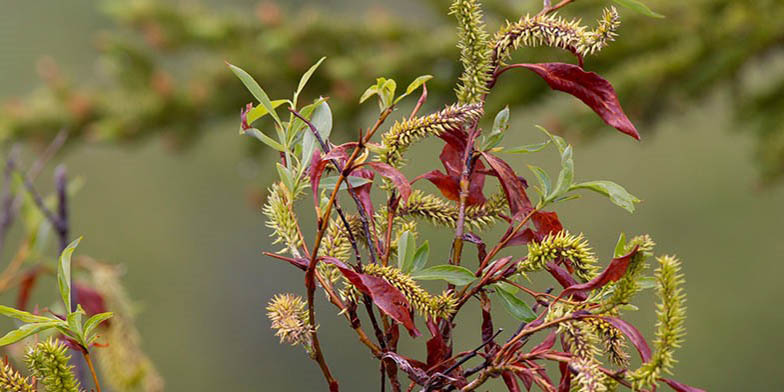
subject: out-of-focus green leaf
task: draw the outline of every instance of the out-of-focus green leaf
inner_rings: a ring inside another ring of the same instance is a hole
[[[57,327],[62,322],[56,321],[46,322],[25,324],[15,330],[9,332],[0,339],[0,346],[5,346],[19,341],[34,334],[39,333],[51,328]]]
[[[280,152],[284,152],[285,150],[284,146],[265,134],[259,130],[255,128],[249,128],[241,132],[247,135],[254,137],[275,150]]]
[[[439,265],[437,266],[429,267],[413,273],[411,277],[417,280],[443,280],[452,284],[461,286],[469,284],[476,280],[476,276],[471,271],[464,267],[453,265]]]
[[[79,244],[81,240],[81,236],[68,245],[61,253],[58,266],[58,274],[57,274],[59,290],[67,313],[71,313],[72,308],[71,305],[71,257],[75,249]]]
[[[257,120],[269,114],[269,110],[263,105],[257,105],[246,114],[247,125],[250,125]],[[273,109],[278,107],[286,103],[292,102],[286,99],[281,100],[276,100],[270,102]]]
[[[564,150],[562,154],[562,168],[552,192],[546,197],[546,202],[554,201],[556,199],[564,195],[570,188],[573,182],[574,174],[574,164],[572,154],[572,146],[568,145]]]
[[[560,154],[563,154],[568,144],[563,137],[558,136],[552,134],[543,127],[538,125],[535,127],[544,133],[554,142],[558,149]]]
[[[621,6],[632,10],[639,13],[650,17],[659,18],[664,18],[664,15],[657,13],[653,11],[647,6],[643,3],[637,0],[613,0],[613,2]]]
[[[626,249],[627,245],[625,233],[621,233],[614,249],[614,258],[622,257],[622,256],[626,254]]]
[[[414,92],[417,89],[428,81],[434,77],[431,75],[424,75],[417,78],[407,87],[406,92],[397,98],[396,98],[394,102],[397,103],[407,96]]]
[[[113,316],[113,312],[106,312],[102,313],[96,314],[92,316],[85,322],[84,327],[84,335],[89,339],[90,336],[94,329],[98,327],[103,321],[107,320]]]
[[[269,97],[266,93],[250,74],[238,67],[227,63],[232,71],[241,81],[256,99],[263,105],[279,127],[283,128],[282,124],[278,115],[275,111],[271,101]]]
[[[310,69],[303,74],[299,82],[298,87],[294,95],[295,99],[295,103],[300,94],[307,84],[312,75],[326,58],[327,57],[323,57],[315,63]]]
[[[509,148],[505,148],[501,151],[505,153],[517,154],[521,154],[532,153],[540,151],[549,145],[550,141],[540,143],[532,144]]]
[[[541,168],[537,166],[532,165],[528,165],[529,168],[534,174],[537,178],[541,187],[542,194],[544,199],[550,193],[551,189],[551,181],[548,174]]]
[[[373,181],[372,180],[364,178],[352,176],[348,176],[343,182],[340,187],[340,190],[348,190],[346,183],[347,181],[351,186],[353,188],[367,184]],[[319,184],[319,188],[324,189],[333,190],[337,183],[338,176],[329,176],[321,179]]]
[[[496,115],[491,132],[482,145],[481,150],[487,151],[493,148],[499,144],[503,138],[505,132],[509,127],[510,111],[508,105]]]
[[[430,250],[429,241],[426,240],[417,250],[414,256],[413,271],[414,272],[422,270],[426,265],[428,261],[429,257]]]

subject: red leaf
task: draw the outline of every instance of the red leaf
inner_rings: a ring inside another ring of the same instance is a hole
[[[561,287],[568,288],[577,285],[577,282],[571,274],[566,270],[557,265],[553,262],[547,262],[546,267],[547,271],[563,286]],[[585,300],[588,296],[584,293],[579,291],[572,294],[576,300],[581,301]]]
[[[335,159],[339,159],[343,164],[347,161],[349,157],[349,151],[351,151],[358,146],[358,143],[354,142],[347,143],[332,147],[330,151],[323,159],[328,160]]]
[[[648,362],[652,356],[651,350],[645,339],[636,327],[619,318],[611,317],[598,317],[606,321],[626,335],[638,351],[643,362]]]
[[[20,310],[25,310],[27,307],[31,293],[37,281],[38,275],[41,270],[38,268],[34,268],[24,274],[19,284],[19,289],[17,297],[17,302],[16,307]]]
[[[431,171],[417,177],[413,182],[423,178],[428,180],[436,186],[447,199],[455,201],[459,201],[459,194],[460,188],[459,183],[464,167],[464,163],[463,154],[453,144],[446,144],[443,149],[439,157],[447,173],[445,174],[438,170]],[[474,165],[472,173],[470,175],[469,194],[465,204],[470,205],[483,204],[486,200],[483,194],[485,176],[484,172],[485,166],[478,160]]]
[[[559,369],[561,373],[561,378],[558,390],[558,392],[569,392],[571,389],[571,372],[568,367],[568,363],[562,362],[559,365]]]
[[[516,372],[516,374],[520,379],[523,383],[526,389],[526,390],[530,391],[531,387],[533,383],[533,374],[530,370],[526,369],[524,370],[526,371],[520,371]]]
[[[323,257],[322,260],[338,267],[340,271],[350,282],[353,285],[363,293],[369,296],[378,307],[393,319],[404,326],[409,332],[410,336],[420,336],[421,334],[417,329],[411,316],[411,307],[409,302],[400,291],[385,280],[381,278],[364,274],[358,273],[339,260],[331,257]]]
[[[598,114],[607,124],[614,127],[620,131],[639,140],[640,136],[635,127],[624,113],[614,89],[610,83],[595,73],[584,71],[580,66],[562,63],[541,63],[539,64],[520,64],[520,66],[529,69],[543,78],[552,89],[569,93],[582,101]]]
[[[318,189],[322,175],[327,165],[331,161],[321,158],[321,153],[319,150],[315,149],[312,156],[311,163],[309,170],[310,179],[313,197],[314,206],[317,207],[319,206],[319,194]]]
[[[459,201],[459,181],[454,178],[447,175],[438,170],[433,170],[417,177],[414,181],[423,178],[434,184],[439,190],[445,198],[454,201]]]
[[[514,375],[511,371],[505,371],[503,372],[502,373],[502,377],[506,386],[508,391],[513,392],[520,392],[519,386],[516,379]]]
[[[429,378],[426,372],[423,370],[424,364],[404,357],[394,352],[387,352],[382,355],[382,359],[391,360],[395,362],[400,369],[404,372],[414,381],[419,384],[423,385],[427,382]]]
[[[103,313],[108,311],[102,295],[92,288],[79,284],[75,284],[74,288],[78,302],[84,309],[89,317],[99,313]]]
[[[411,193],[411,185],[402,173],[395,168],[387,164],[379,162],[370,162],[366,164],[369,166],[383,177],[387,178],[393,182],[401,196],[403,202],[406,203]]]
[[[532,349],[530,353],[536,353],[549,351],[554,346],[556,339],[556,331],[552,330],[548,335],[543,341]]]
[[[659,380],[664,382],[668,384],[672,389],[678,392],[705,392],[705,390],[683,384],[671,379],[663,378],[659,378]]]
[[[518,177],[510,166],[503,160],[489,153],[482,152],[482,155],[495,172],[500,182],[508,200],[512,217],[520,219],[531,211],[533,208],[526,194],[523,183]]]
[[[519,245],[524,245],[529,243],[534,240],[540,241],[549,234],[554,234],[562,231],[563,227],[556,213],[555,212],[537,211],[530,217],[537,229],[536,231],[529,229],[524,230],[519,232],[512,237],[504,247]]]
[[[625,273],[632,258],[638,251],[637,245],[633,250],[626,255],[612,260],[610,264],[601,274],[590,281],[583,284],[573,285],[567,288],[561,295],[563,296],[575,292],[587,291],[602,287],[607,284],[619,280]]]

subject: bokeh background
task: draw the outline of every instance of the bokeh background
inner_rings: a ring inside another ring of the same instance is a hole
[[[255,141],[237,135],[238,107],[232,112],[223,108],[173,132],[167,116],[149,118],[134,134],[77,134],[56,160],[66,162],[69,173],[87,181],[72,203],[73,232],[86,237],[78,252],[127,266],[126,285],[141,307],[138,322],[146,349],[165,378],[168,391],[323,390],[321,375],[299,348],[279,345],[269,328],[263,307],[273,294],[284,291],[304,292],[300,272],[260,255],[271,247],[259,208],[260,193],[272,181],[273,156],[249,148]],[[562,129],[576,145],[577,179],[612,179],[645,201],[633,216],[593,195],[558,206],[557,211],[571,231],[585,232],[601,256],[609,256],[619,233],[651,233],[661,253],[676,253],[682,258],[688,283],[688,335],[676,368],[678,380],[714,391],[778,390],[784,387],[784,374],[779,370],[784,315],[778,307],[784,258],[781,222],[784,217],[784,189],[760,163],[760,144],[771,144],[753,130],[760,118],[784,111],[779,101],[768,102],[738,122],[737,83],[714,81],[697,86],[685,96],[700,99],[677,99],[654,82],[668,75],[646,75],[657,70],[641,67],[626,72],[650,81],[649,89],[662,95],[645,96],[646,107],[637,111],[643,140],[640,144],[576,115],[555,123],[553,112],[570,113],[579,102],[565,95],[513,108],[512,127],[504,143],[518,145],[542,140],[533,124],[543,124]],[[0,17],[0,99],[17,105],[47,83],[54,62],[68,84],[101,86],[108,66],[100,59],[107,31],[118,31],[116,10],[99,1],[54,1],[3,1]],[[450,23],[431,7],[412,1],[397,1],[281,1],[280,7],[338,26],[365,20],[402,20],[424,30]],[[325,354],[346,391],[375,389],[379,374],[373,360],[328,306],[322,306],[320,321]],[[620,28],[621,35],[654,36],[659,31],[680,31],[670,42],[703,39],[706,46],[733,53],[744,50],[740,41],[710,42],[722,38],[721,30],[735,26],[702,20],[684,28],[668,18]],[[783,70],[781,37],[758,58],[748,59],[736,68],[742,83],[776,87]],[[30,138],[18,133],[3,142],[22,140],[31,161],[37,143],[56,132],[58,107],[38,105],[34,115],[55,120],[29,128]],[[201,9],[243,15],[251,23],[263,23],[265,14],[254,0],[191,2]],[[160,60],[176,85],[179,77],[205,65],[199,54]],[[437,164],[437,143],[423,143],[406,174],[420,173]],[[253,52],[259,41],[251,41],[241,59],[225,58],[249,69],[280,61]],[[633,319],[650,335],[654,321],[651,298],[643,298]],[[528,159],[556,171],[556,153],[511,158],[522,174]],[[368,113],[347,112],[336,126],[346,131],[335,138],[345,140]],[[209,94],[239,95],[244,102],[252,99],[225,69],[227,82]],[[306,64],[339,47],[316,41],[300,54]],[[117,113],[130,113],[147,102],[141,93],[113,102]],[[455,64],[439,63],[421,71],[401,66],[401,74],[441,73],[453,77]],[[481,341],[474,326],[457,337],[456,350],[468,349]],[[362,88],[384,73],[369,65],[353,83]],[[511,75],[503,83],[543,87],[529,75]],[[448,233],[432,229],[424,233],[444,240],[432,253],[446,252]],[[727,66],[714,58],[705,58],[700,75]],[[342,98],[334,84],[309,94],[331,94],[339,107]],[[781,27],[765,18],[750,30],[778,31]],[[536,1],[508,2],[521,13],[539,6]],[[276,97],[288,95],[293,83],[266,90]],[[475,309],[463,315],[466,325],[479,324]],[[330,65],[329,76],[339,81],[342,62]],[[41,177],[41,188],[51,189],[51,169]],[[302,72],[294,68],[265,70],[269,75]],[[389,51],[419,50],[419,41]],[[515,323],[502,317],[496,322],[514,331]],[[672,1],[649,1],[663,12]],[[667,45],[654,45],[652,52],[666,54]],[[160,133],[152,133],[156,120],[166,124]],[[595,12],[604,2],[585,1]],[[716,1],[716,7],[733,7],[732,2]],[[0,123],[15,121],[7,110]],[[343,103],[355,98],[349,88]],[[136,87],[142,91],[156,88],[146,84]],[[642,95],[631,90],[628,101]],[[150,137],[131,137],[150,130]],[[447,102],[429,102],[432,109]],[[437,81],[448,87],[454,79]],[[713,29],[717,34],[696,34]],[[209,104],[198,110],[211,112]]]

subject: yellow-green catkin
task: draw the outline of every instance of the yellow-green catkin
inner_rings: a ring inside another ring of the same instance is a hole
[[[341,219],[330,220],[330,222],[321,245],[318,251],[318,256],[327,256],[336,258],[344,262],[348,261],[352,253],[352,246]],[[335,265],[328,263],[318,263],[317,268],[320,274],[333,283],[339,280],[342,275]]]
[[[457,204],[437,196],[425,193],[419,190],[414,190],[407,203],[401,206],[398,212],[399,216],[409,216],[426,220],[434,225],[455,228],[459,213]],[[466,208],[465,224],[475,230],[483,230],[498,221],[506,208],[506,200],[501,193],[489,197],[485,203]]]
[[[268,317],[271,322],[271,326],[275,331],[275,336],[279,337],[281,343],[287,343],[291,345],[303,345],[309,352],[311,345],[311,328],[308,321],[309,321],[306,303],[301,297],[286,293],[275,295],[266,308]]]
[[[0,391],[7,392],[33,392],[34,390],[32,385],[27,377],[23,377],[17,370],[13,369],[7,361],[3,361],[2,366],[0,366]]]
[[[553,14],[532,17],[528,14],[515,23],[509,23],[494,36],[493,55],[496,65],[511,57],[512,52],[522,47],[528,47],[547,46],[560,48],[574,52],[584,56],[596,53],[613,41],[616,35],[616,31],[620,24],[619,16],[615,8],[611,7],[605,10],[595,30],[589,30],[576,20],[569,21]]]
[[[518,266],[518,270],[522,273],[537,271],[544,268],[547,262],[562,258],[569,262],[573,267],[578,278],[585,282],[590,280],[597,275],[598,271],[597,260],[587,241],[582,234],[576,236],[566,231],[562,231],[555,234],[551,233],[546,236],[539,242],[534,241],[528,244],[528,256]]]
[[[98,366],[103,376],[102,381],[112,390],[118,392],[142,391],[147,392],[160,392],[164,390],[164,381],[151,360],[142,349],[141,342],[141,336],[135,325],[134,316],[134,306],[121,281],[122,272],[118,267],[107,265],[99,265],[91,269],[96,290],[100,293],[106,304],[108,309],[113,312],[113,316],[108,324],[104,323],[100,328],[101,339],[108,342],[108,346],[96,351]]]
[[[39,343],[30,347],[25,357],[25,361],[29,370],[39,383],[44,386],[45,392],[81,392],[83,391],[73,372],[73,366],[69,365],[70,355],[67,354],[67,348],[64,344],[50,337],[47,341]]]
[[[628,367],[629,361],[629,355],[626,350],[626,342],[623,333],[606,321],[599,318],[589,318],[584,320],[594,329],[594,333],[599,337],[603,344],[604,348],[604,352],[607,357],[613,364],[619,368],[624,368]]]
[[[656,349],[651,359],[629,375],[636,390],[647,389],[655,385],[657,379],[664,373],[670,373],[675,363],[674,352],[683,342],[685,334],[684,324],[686,315],[685,298],[682,287],[684,280],[680,272],[680,262],[677,258],[670,256],[658,257],[659,266],[655,272],[655,277],[657,284],[657,295],[660,301],[657,305],[657,314],[658,318],[655,343]]]
[[[368,275],[379,277],[385,280],[400,291],[410,303],[414,310],[426,317],[430,317],[434,319],[441,318],[445,319],[451,316],[455,309],[457,301],[454,295],[448,292],[444,292],[437,296],[433,296],[423,289],[408,275],[396,268],[387,266],[383,266],[376,264],[368,264],[363,267],[362,272]]]
[[[612,285],[607,287],[613,289],[612,293],[603,303],[603,311],[607,311],[613,309],[618,306],[630,303],[632,299],[641,289],[639,281],[647,267],[647,259],[652,256],[655,243],[649,235],[641,235],[633,238],[628,242],[625,251],[626,253],[631,252],[636,246],[638,251],[631,259],[625,275]]]
[[[480,103],[488,91],[488,84],[492,75],[491,61],[492,49],[489,43],[489,35],[486,31],[486,27],[484,22],[480,2],[475,0],[455,0],[450,8],[450,14],[456,17],[458,24],[458,47],[460,51],[460,59],[464,67],[464,71],[460,78],[460,83],[457,88],[456,93],[459,103]]]
[[[281,183],[276,183],[269,188],[267,200],[262,210],[267,219],[266,225],[274,231],[271,235],[274,239],[273,244],[283,243],[286,246],[278,252],[281,253],[288,251],[295,257],[301,257],[298,249],[301,243],[297,226],[297,219],[293,212],[292,207],[293,200],[288,195],[288,193]]]
[[[465,123],[475,121],[481,117],[483,113],[482,105],[476,104],[466,104],[460,105],[456,104],[447,107],[440,111],[426,116],[397,122],[386,132],[381,136],[381,145],[377,151],[379,161],[384,162],[398,168],[405,164],[404,154],[413,143],[428,136],[437,136],[445,132],[461,129]]]
[[[599,353],[597,347],[598,339],[590,325],[587,323],[576,321],[571,321],[560,324],[560,330],[564,337],[564,341],[573,356],[570,362],[570,366],[577,374],[573,381],[578,385],[580,391],[601,392],[606,391],[605,376],[601,371],[599,362],[596,358]]]

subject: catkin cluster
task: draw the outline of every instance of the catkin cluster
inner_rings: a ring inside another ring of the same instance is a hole
[[[571,234],[567,231],[562,231],[555,234],[551,233],[546,236],[541,241],[528,243],[528,256],[518,266],[518,270],[522,273],[537,271],[543,269],[548,261],[561,259],[573,267],[576,275],[583,281],[588,281],[595,277],[598,271],[597,260],[587,241],[582,234],[576,236]]]
[[[553,14],[532,17],[527,15],[514,23],[509,23],[495,35],[492,55],[496,66],[511,56],[512,52],[522,47],[533,47],[542,46],[555,47],[571,51],[582,56],[593,54],[608,45],[616,37],[616,31],[620,24],[619,16],[615,8],[611,8],[605,10],[595,30],[589,30],[580,24],[578,20],[569,21]]]
[[[2,366],[0,366],[0,390],[7,392],[33,392],[34,390],[32,385],[27,377],[23,377],[19,372],[12,368],[7,361],[3,361]]]
[[[275,295],[266,308],[268,317],[272,324],[272,328],[276,330],[275,335],[280,338],[281,343],[285,342],[292,345],[302,345],[309,351],[311,338],[311,330],[305,301],[300,297],[287,293]]]
[[[447,107],[441,111],[422,117],[397,122],[386,132],[381,137],[381,145],[378,151],[378,160],[399,168],[405,163],[403,155],[412,144],[428,136],[437,136],[445,132],[460,130],[465,123],[475,121],[481,117],[483,113],[482,105],[476,104],[470,104],[460,105],[456,104]]]
[[[42,384],[47,392],[84,392],[73,373],[73,366],[69,365],[70,355],[67,354],[67,348],[64,344],[50,337],[47,341],[31,346],[25,358],[25,362],[35,378]]]

